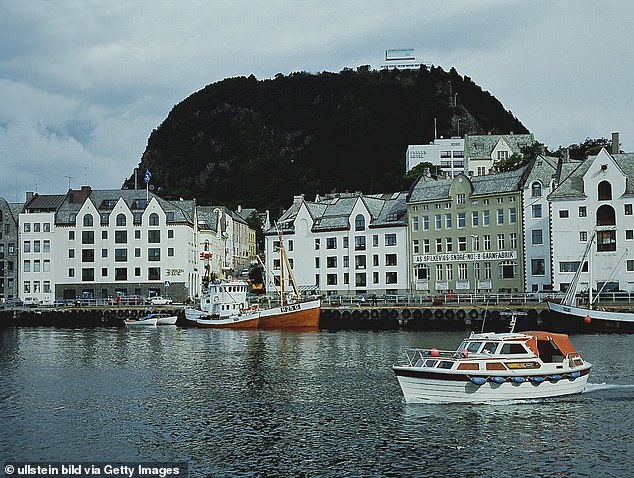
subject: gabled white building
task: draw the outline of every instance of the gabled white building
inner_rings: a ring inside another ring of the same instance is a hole
[[[559,181],[548,198],[551,203],[553,285],[556,290],[566,290],[570,284],[577,267],[584,262],[580,282],[580,289],[587,289],[590,283],[594,290],[617,290],[634,292],[634,154],[620,154],[602,149],[599,154],[582,161],[563,161],[560,166]],[[594,237],[588,260],[583,260],[583,252]]]
[[[504,161],[514,154],[520,154],[523,147],[534,144],[535,140],[533,134],[511,134],[505,135],[500,134],[478,135],[465,135],[465,157],[466,161],[465,168],[467,174],[471,176],[479,176],[488,174],[496,161]]]
[[[420,163],[427,162],[440,167],[442,172],[448,177],[454,177],[465,170],[464,163],[464,139],[457,137],[453,137],[448,139],[442,138],[436,139],[431,143],[424,145],[409,145],[406,152],[406,173]]]
[[[293,204],[278,221],[281,228],[281,236],[275,228],[265,231],[266,245],[267,291],[271,293],[281,282],[281,262],[278,252],[282,240],[296,281],[302,290],[329,295],[338,294],[345,295],[388,294],[406,293],[409,287],[407,223],[405,198],[407,193],[400,192],[395,194],[363,195],[359,193],[332,194],[312,202],[305,201],[303,196],[296,196]]]

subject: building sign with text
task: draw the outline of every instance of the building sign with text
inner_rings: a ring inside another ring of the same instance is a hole
[[[425,263],[467,262],[487,261],[500,260],[517,260],[517,253],[516,249],[511,251],[467,252],[436,254],[430,254],[414,255],[413,260],[414,264]]]

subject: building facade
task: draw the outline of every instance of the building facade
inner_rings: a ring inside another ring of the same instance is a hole
[[[380,195],[363,195],[359,193],[328,195],[313,202],[304,201],[303,196],[296,196],[293,205],[283,214],[278,223],[280,230],[273,228],[265,231],[266,245],[266,268],[270,271],[267,282],[267,292],[279,288],[282,280],[281,260],[277,252],[282,242],[296,281],[303,291],[328,295],[340,295],[357,296],[372,294],[406,294],[409,288],[406,210],[405,199],[407,193],[399,193]]]
[[[525,168],[512,172],[470,178],[463,173],[452,179],[436,180],[423,176],[414,184],[407,198],[407,204],[410,227],[411,256],[410,263],[411,289],[416,294],[428,294],[454,292],[460,293],[523,292],[524,284],[522,261],[523,255],[521,209],[521,186]]]
[[[617,140],[615,150],[612,154],[603,149],[595,156],[582,161],[561,161],[559,179],[548,198],[551,204],[550,218],[552,230],[553,287],[557,290],[563,291],[568,288],[577,269],[581,264],[580,290],[587,289],[591,286],[595,292],[621,290],[634,293],[634,154],[619,154]],[[587,248],[589,253],[584,255]]]
[[[446,177],[453,177],[465,171],[464,156],[465,158],[464,145],[464,139],[457,137],[453,137],[448,139],[440,138],[427,145],[409,145],[406,152],[406,173],[420,163],[427,162],[439,167]]]
[[[19,258],[19,253],[18,216],[23,207],[23,203],[8,203],[4,198],[0,198],[0,304],[19,297],[19,291],[18,272],[20,267]]]

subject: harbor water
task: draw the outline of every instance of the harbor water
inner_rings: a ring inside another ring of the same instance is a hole
[[[347,331],[292,332],[192,329],[168,327],[133,330],[111,327],[93,328],[11,327],[0,329],[0,462],[187,462],[190,477],[390,477],[423,476],[458,477],[480,476],[493,477],[619,477],[634,476],[634,335],[571,335],[574,346],[594,365],[586,392],[572,397],[474,405],[406,405],[390,365],[401,361],[406,347],[455,348],[464,332]]]

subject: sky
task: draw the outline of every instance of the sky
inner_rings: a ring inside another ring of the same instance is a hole
[[[0,196],[11,202],[23,202],[27,191],[57,195],[89,183],[93,189],[118,189],[140,161],[150,133],[162,123],[174,105],[207,85],[229,77],[254,75],[259,79],[273,78],[277,73],[337,71],[362,65],[380,66],[386,49],[413,48],[418,59],[448,70],[453,67],[501,101],[540,141],[553,149],[620,132],[621,149],[634,153],[634,59],[630,50],[634,11],[627,0],[453,0],[117,0],[105,2],[101,0],[0,0]],[[413,136],[411,145],[422,141]]]

